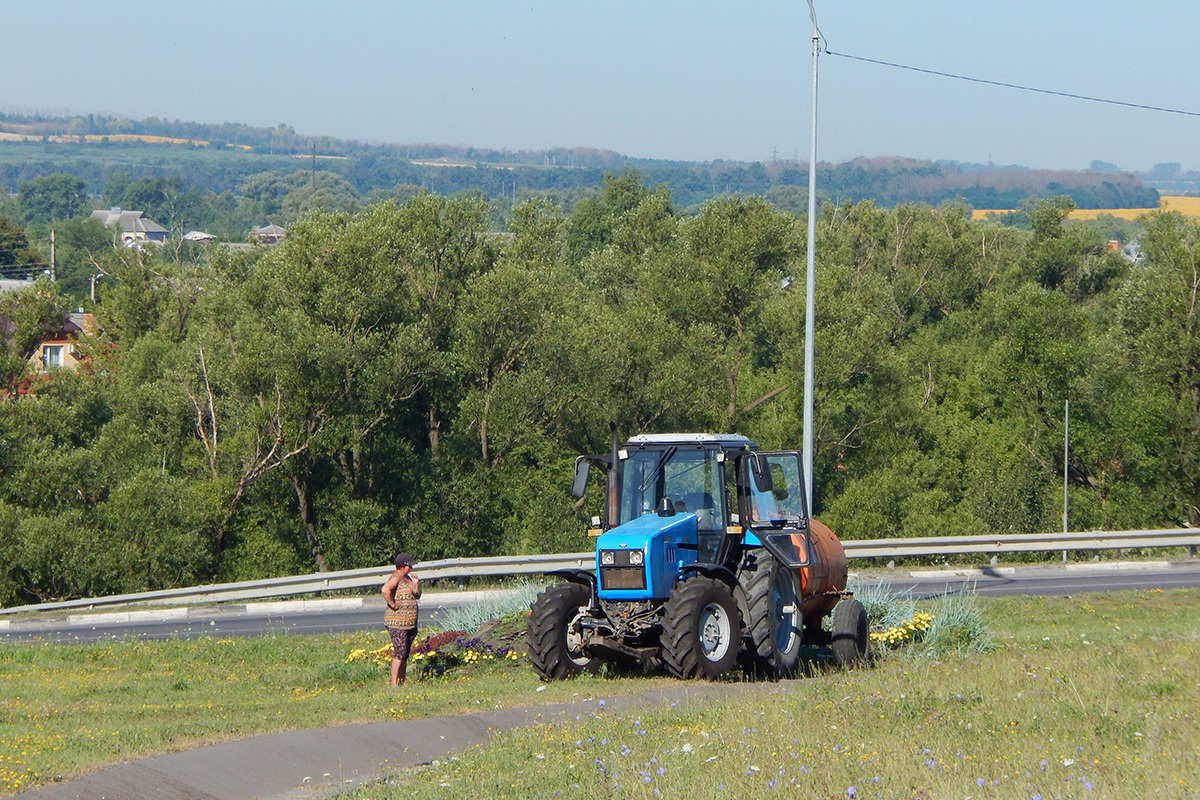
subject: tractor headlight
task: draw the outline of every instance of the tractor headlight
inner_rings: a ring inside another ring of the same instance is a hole
[[[638,550],[639,551],[630,551],[629,556],[630,564],[634,566],[641,566],[643,563],[643,559],[644,555],[642,551]]]
[[[603,551],[601,554],[601,565],[614,565],[614,553],[610,551]]]

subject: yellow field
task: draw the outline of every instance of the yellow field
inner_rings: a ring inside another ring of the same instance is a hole
[[[1069,218],[1077,220],[1092,220],[1102,215],[1107,215],[1126,220],[1133,220],[1156,209],[1151,208],[1127,209],[1078,209],[1070,213]],[[1180,196],[1161,196],[1159,209],[1176,211],[1189,218],[1200,218],[1200,197]],[[972,219],[985,219],[990,215],[1011,213],[1012,209],[997,209],[993,210],[977,209],[972,212]]]
[[[188,144],[204,147],[209,146],[210,142],[205,140],[137,134],[112,134],[98,135],[94,134],[76,135],[52,135],[44,137],[40,135],[13,133],[0,131],[0,140],[9,141],[46,141],[56,143],[100,143],[105,141],[114,142],[139,142],[155,144]],[[226,144],[225,146],[244,150],[252,149],[249,145]]]
[[[1162,196],[1160,199],[1162,207],[1167,210],[1180,212],[1184,217],[1200,217],[1200,197],[1166,196]]]

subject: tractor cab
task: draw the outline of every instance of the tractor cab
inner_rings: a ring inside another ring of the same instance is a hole
[[[585,456],[577,459],[574,493],[582,497],[591,463],[607,471],[605,516],[593,518],[601,597],[626,600],[664,597],[680,574],[721,567],[735,572],[744,547],[765,547],[784,565],[796,569],[808,564],[808,523],[799,454],[793,451],[765,453],[745,436],[714,434],[662,434],[635,436],[607,456]]]

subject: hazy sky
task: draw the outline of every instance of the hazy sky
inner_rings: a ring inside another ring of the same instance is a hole
[[[0,110],[85,112],[270,126],[285,122],[301,133],[397,143],[429,142],[515,149],[590,146],[642,157],[704,160],[808,157],[810,128],[811,26],[806,1],[551,0],[482,0],[318,2],[106,2],[3,0],[4,66],[0,76]],[[830,51],[997,81],[1200,113],[1200,4],[1194,0],[1007,0],[814,0],[820,25]],[[1083,169],[1094,159],[1137,170],[1170,160],[1200,170],[1200,118],[1112,106],[948,79],[824,55],[820,59],[818,159],[838,162],[858,156],[895,156]]]

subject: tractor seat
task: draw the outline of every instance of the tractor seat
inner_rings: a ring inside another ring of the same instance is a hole
[[[690,511],[696,514],[699,529],[711,529],[714,525],[714,509],[715,505],[712,495],[707,492],[699,492],[686,495],[676,505],[677,511]]]

